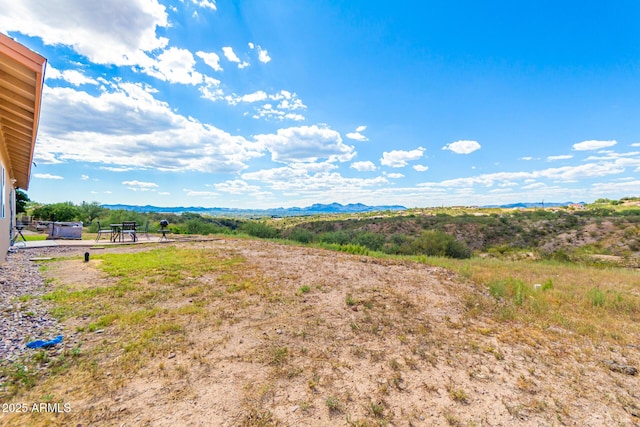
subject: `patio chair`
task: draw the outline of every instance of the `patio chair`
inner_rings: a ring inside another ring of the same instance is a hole
[[[148,232],[149,232],[149,221],[147,220],[145,225],[143,228],[136,230],[138,232],[135,234],[145,234],[148,240],[150,239]]]
[[[99,241],[103,233],[108,233],[109,235],[110,241],[112,237],[112,232],[113,232],[112,228],[104,229],[101,227],[100,222],[97,222],[98,229],[98,233],[96,238],[96,242]]]
[[[123,236],[127,235],[131,236],[131,237],[134,242],[137,241],[136,221],[123,221],[122,223],[122,227],[121,232]]]

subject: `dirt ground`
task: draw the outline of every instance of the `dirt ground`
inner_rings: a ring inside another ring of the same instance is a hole
[[[629,426],[640,425],[640,384],[637,377],[610,370],[602,360],[638,360],[639,345],[621,349],[578,343],[558,328],[533,336],[519,325],[497,324],[482,316],[468,316],[470,295],[484,292],[445,269],[414,263],[379,259],[258,241],[219,240],[187,244],[243,257],[254,280],[274,291],[234,301],[219,302],[215,324],[194,323],[188,330],[188,345],[159,353],[123,381],[104,375],[104,392],[86,396],[66,390],[74,410],[69,419],[74,425],[225,426],[252,425],[315,426],[359,425],[452,426]],[[45,273],[72,287],[104,285],[109,281],[97,268],[97,263],[72,260],[56,263]],[[99,334],[76,335],[86,348],[111,338],[109,328]],[[218,278],[213,275],[198,279],[203,286],[214,286]],[[82,319],[69,319],[67,326],[71,335]],[[189,299],[164,302],[173,307],[189,303]]]

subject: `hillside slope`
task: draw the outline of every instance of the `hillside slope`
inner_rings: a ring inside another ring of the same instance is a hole
[[[306,230],[314,234],[314,239],[320,241],[338,232],[345,233],[352,241],[368,232],[376,235],[377,239],[371,239],[377,246],[369,249],[382,250],[388,253],[401,253],[402,243],[412,240],[428,229],[441,231],[453,236],[477,253],[489,253],[498,254],[508,252],[529,251],[536,257],[549,257],[559,253],[568,255],[598,254],[626,258],[631,265],[637,266],[640,261],[640,211],[631,211],[618,215],[604,215],[598,211],[575,212],[534,210],[530,211],[504,211],[489,213],[485,210],[478,210],[471,214],[447,215],[417,210],[408,214],[386,214],[373,217],[322,219],[311,218],[284,229],[284,236],[295,236],[297,230]],[[360,238],[364,243],[368,245],[366,238]]]

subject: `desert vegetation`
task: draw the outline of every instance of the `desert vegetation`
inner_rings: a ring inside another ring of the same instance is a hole
[[[23,360],[2,366],[2,400],[6,402],[50,402],[71,407],[68,413],[14,413],[3,418],[4,425],[112,425],[116,424],[171,425],[182,422],[213,422],[217,425],[479,425],[483,423],[629,425],[638,419],[637,379],[640,302],[636,269],[604,268],[551,261],[518,261],[478,258],[458,260],[439,257],[373,257],[246,239],[230,238],[208,242],[179,243],[153,248],[106,251],[85,264],[80,254],[42,261],[43,274],[49,278],[50,291],[43,297],[66,329],[65,347],[35,351]]]
[[[632,260],[637,215],[632,207],[605,201],[586,213],[565,211],[431,212],[416,210],[399,215],[382,213],[357,217],[230,220],[225,231],[196,241],[151,246],[94,248],[90,262],[83,262],[82,253],[49,254],[51,259],[38,262],[48,284],[46,295],[21,299],[25,313],[31,300],[41,297],[65,329],[64,346],[31,352],[19,361],[2,364],[0,396],[3,402],[49,402],[71,410],[64,413],[3,413],[2,425],[169,425],[202,423],[233,426],[320,425],[371,426],[396,425],[632,425],[639,423],[640,403],[637,387],[640,331],[640,274],[619,260]],[[482,246],[471,237],[482,238]]]
[[[266,239],[282,239],[303,244],[360,254],[377,252],[392,255],[414,255],[443,256],[462,259],[475,255],[513,259],[532,258],[595,264],[616,263],[632,267],[640,265],[640,200],[636,198],[624,198],[619,200],[599,199],[593,204],[577,207],[532,208],[528,209],[449,208],[412,209],[406,211],[280,218],[221,218],[195,213],[144,213],[103,208],[96,202],[77,205],[68,202],[49,205],[30,204],[26,209],[33,219],[56,219],[62,221],[83,221],[88,236],[96,232],[98,222],[105,224],[133,220],[143,225],[149,223],[150,232],[158,232],[160,219],[168,219],[171,232],[177,235],[245,235]]]

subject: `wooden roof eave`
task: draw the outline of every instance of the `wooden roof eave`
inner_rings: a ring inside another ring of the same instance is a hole
[[[15,74],[3,73],[0,77],[3,81],[2,88],[5,89],[5,94],[0,101],[7,111],[19,111],[20,127],[24,130],[29,129],[29,139],[20,138],[13,141],[21,146],[17,151],[21,155],[16,155],[12,159],[10,151],[5,149],[9,162],[10,175],[15,181],[15,186],[27,190],[29,184],[32,162],[39,123],[46,62],[45,58],[14,41],[5,35],[0,33],[0,54],[8,59],[7,63],[15,66],[10,71]],[[16,121],[16,114],[7,112],[7,121]],[[24,151],[30,153],[27,160],[23,155]],[[28,89],[33,87],[33,92]]]

